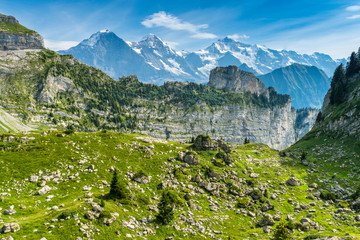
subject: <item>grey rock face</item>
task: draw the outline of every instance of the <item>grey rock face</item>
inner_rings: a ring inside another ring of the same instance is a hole
[[[138,108],[137,113],[140,120],[139,126],[140,132],[155,137],[162,138],[166,138],[166,129],[168,133],[169,140],[183,141],[187,141],[192,137],[202,134],[207,134],[213,139],[218,139],[223,138],[225,142],[243,144],[245,137],[249,138],[251,142],[257,142],[264,143],[275,149],[284,149],[297,141],[299,136],[298,132],[307,132],[302,128],[307,126],[298,125],[299,128],[295,128],[297,117],[296,110],[291,107],[291,101],[283,106],[275,106],[271,108],[258,108],[251,106],[243,106],[239,105],[231,106],[211,107],[203,103],[198,104],[199,111],[189,111],[181,106],[177,106],[167,113],[166,121],[162,122],[156,121],[158,117],[158,113],[142,108]],[[310,120],[315,122],[315,118]]]
[[[250,92],[257,95],[265,95],[268,99],[269,93],[264,83],[261,82],[254,74],[241,70],[235,66],[229,66],[227,67],[217,67],[211,71],[210,75],[210,79],[208,84],[216,89],[221,89],[230,90],[236,92]]]
[[[17,24],[19,23],[17,19],[15,17],[11,16],[4,15],[0,15],[0,21],[2,22],[17,23]]]
[[[9,32],[8,33],[6,29],[0,29],[0,50],[12,50],[35,49],[44,49],[44,41],[42,37],[37,33],[23,33]],[[19,22],[13,17],[12,16],[0,15],[0,22],[3,22],[13,24],[19,24]]]
[[[38,34],[30,34],[14,33],[10,33],[0,32],[0,50],[13,50],[34,49],[44,49],[44,41],[42,37]]]

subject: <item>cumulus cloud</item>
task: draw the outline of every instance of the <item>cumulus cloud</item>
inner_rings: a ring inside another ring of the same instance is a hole
[[[351,19],[351,20],[355,19],[359,19],[360,17],[360,15],[353,15],[349,17],[347,17],[347,19]]]
[[[72,47],[77,45],[80,42],[72,41],[58,41],[54,40],[44,39],[45,47],[52,50],[56,51],[61,50],[66,50]]]
[[[179,30],[186,31],[192,33],[192,37],[194,38],[205,39],[210,39],[218,37],[215,34],[203,32],[201,31],[208,28],[207,24],[196,25],[182,20],[177,17],[167,13],[163,11],[160,11],[160,12],[152,14],[143,21],[142,20],[141,24],[148,28],[159,27],[164,27],[173,30]]]
[[[226,37],[236,40],[247,39],[251,37],[245,34],[240,35],[238,34],[232,34],[234,35],[229,35]]]
[[[345,9],[348,11],[360,11],[360,5],[352,5],[354,6],[350,6]]]

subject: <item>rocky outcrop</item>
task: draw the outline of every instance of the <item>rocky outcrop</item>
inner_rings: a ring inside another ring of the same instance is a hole
[[[44,40],[39,34],[20,25],[18,21],[14,17],[10,16],[0,15],[0,22],[2,23],[0,26],[0,50],[11,50],[34,49],[44,49]]]
[[[217,67],[211,71],[208,85],[212,86],[216,89],[230,90],[236,92],[250,92],[257,95],[263,95],[269,98],[269,94],[268,90],[263,82],[262,82],[252,73],[241,70],[236,66],[229,66],[227,67]]]
[[[291,100],[283,106],[277,105],[271,108],[260,108],[252,106],[245,106],[239,105],[231,106],[211,107],[203,103],[198,105],[199,111],[190,111],[184,108],[174,107],[172,111],[167,113],[166,120],[161,122],[156,120],[160,114],[145,108],[137,108],[137,115],[139,119],[139,132],[161,138],[165,138],[167,133],[169,140],[186,141],[200,134],[206,134],[210,136],[214,139],[223,139],[227,142],[243,144],[246,137],[252,142],[259,142],[264,143],[276,149],[283,149],[294,143],[312,127],[310,122],[314,122],[313,114],[303,115],[299,115],[294,108],[291,107]],[[296,122],[306,122],[310,124],[296,124]],[[312,110],[303,110],[307,112]],[[302,120],[297,119],[299,116]]]

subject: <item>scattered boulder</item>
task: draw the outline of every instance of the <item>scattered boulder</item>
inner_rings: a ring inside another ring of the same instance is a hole
[[[0,231],[2,233],[16,232],[20,230],[20,227],[18,223],[5,223]]]
[[[221,148],[224,152],[228,154],[231,153],[232,149],[233,148],[222,140],[217,140],[217,142],[216,142],[219,148]]]
[[[196,157],[196,155],[195,154],[191,152],[187,152],[183,158],[183,161],[189,164],[190,165],[198,165],[200,163],[200,159]]]
[[[293,176],[289,178],[286,183],[291,186],[298,186],[302,185],[302,182],[294,176]]]
[[[271,226],[275,225],[275,222],[273,218],[270,214],[264,214],[262,218],[258,223],[258,226],[261,227],[267,226]]]
[[[51,189],[52,188],[46,185],[40,189],[37,193],[39,194],[37,195],[43,195],[48,193]]]
[[[217,148],[217,144],[213,142],[209,136],[203,135],[198,135],[195,140],[193,146],[195,149],[200,150],[216,150]]]

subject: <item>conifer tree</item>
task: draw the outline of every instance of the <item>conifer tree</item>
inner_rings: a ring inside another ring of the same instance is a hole
[[[165,225],[167,225],[173,220],[174,210],[174,197],[169,190],[164,190],[162,194],[162,196],[158,205],[159,212],[157,216],[157,220],[161,223]]]
[[[359,69],[357,69],[358,66],[357,65],[358,59],[355,52],[352,52],[351,56],[350,57],[350,61],[348,63],[346,71],[346,75],[349,76],[350,76],[358,72]]]
[[[345,93],[346,87],[346,79],[344,71],[343,66],[341,63],[336,69],[334,73],[334,75],[332,79],[331,86],[332,89],[330,97],[330,103],[333,104],[338,104],[343,102],[344,100]]]
[[[110,186],[110,196],[119,199],[128,199],[130,196],[130,191],[128,190],[125,182],[119,179],[117,170],[115,170],[113,174],[113,177]]]

